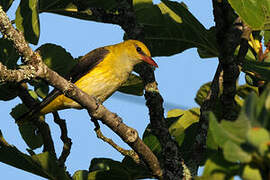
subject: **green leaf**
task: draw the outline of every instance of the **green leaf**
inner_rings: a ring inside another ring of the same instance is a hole
[[[65,49],[60,46],[53,44],[48,43],[41,46],[36,50],[39,51],[45,64],[50,68],[55,71],[59,74],[64,77],[68,74],[77,62],[77,61],[74,60],[70,53],[68,53]]]
[[[15,119],[17,119],[24,114],[30,110],[26,107],[26,105],[24,104],[19,104],[17,105],[13,108],[12,109],[10,113],[11,116]]]
[[[21,0],[18,8],[16,11],[16,20],[15,18],[16,27],[22,32],[23,32],[26,39],[29,42],[36,45],[38,42],[40,34],[39,11],[38,13],[38,0]]]
[[[254,93],[258,94],[258,88],[257,88],[253,86],[247,85],[249,84],[245,84],[237,87],[237,92],[235,93],[243,99],[244,99],[252,92],[256,92]]]
[[[151,150],[157,157],[161,156],[161,146],[159,141],[156,136],[152,133],[150,125],[148,125],[143,134],[143,141]]]
[[[215,141],[220,147],[224,147],[224,146],[227,141],[231,141],[239,145],[240,144],[244,142],[245,142],[246,133],[247,131],[250,127],[250,123],[245,119],[238,119],[234,122],[226,121],[224,120],[220,123],[218,123],[213,113],[211,112],[209,115],[210,122],[209,123],[209,129],[211,132],[213,136]]]
[[[120,162],[105,158],[96,158],[92,159],[89,169],[90,172],[88,176],[88,180],[90,179],[97,180],[105,180],[107,179],[118,180],[116,179],[123,180],[121,179],[126,180],[132,179],[126,168]]]
[[[89,172],[85,170],[79,170],[77,171],[76,171],[72,177],[73,180],[87,180],[88,178],[88,174]]]
[[[8,101],[17,97],[19,92],[16,84],[12,83],[8,83],[10,82],[6,83],[2,83],[2,85],[0,82],[0,100],[7,101]]]
[[[261,177],[260,171],[259,169],[248,164],[246,165],[245,166],[243,170],[242,175],[241,177],[245,180],[262,180],[262,175]]]
[[[229,0],[229,4],[230,3],[232,7],[246,24],[247,24],[254,30],[259,30],[270,29],[270,18],[269,20],[270,12],[270,2],[267,0],[253,1],[255,0],[241,0],[237,1],[233,0]]]
[[[152,176],[152,174],[147,167],[143,164],[142,163],[138,164],[131,158],[129,156],[125,156],[125,157],[122,161],[122,165],[127,169],[130,175],[133,179],[140,179],[151,178]]]
[[[15,68],[17,64],[18,58],[19,60],[19,55],[15,48],[14,49],[13,44],[10,40],[1,38],[0,41],[0,60],[3,65],[7,66],[7,68],[11,69],[15,69]]]
[[[245,60],[243,64],[243,71],[249,71],[257,74],[257,78],[258,76],[260,80],[263,80],[270,81],[270,63],[268,62],[261,62],[257,61]]]
[[[251,129],[247,132],[247,139],[249,143],[255,147],[259,148],[260,144],[265,143],[263,142],[268,142],[270,139],[269,133],[266,129],[257,127],[255,127]]]
[[[145,42],[151,52],[153,56],[166,56],[175,54],[183,51],[187,49],[196,47],[196,48],[200,49],[199,53],[205,57],[214,57],[218,56],[218,52],[216,46],[215,36],[211,31],[207,31],[201,23],[187,10],[185,6],[180,3],[164,0],[157,5],[153,4],[152,0],[134,0],[133,4],[136,15],[136,19],[139,25],[143,26],[144,32],[144,36]]]
[[[100,8],[105,9],[107,13],[111,13],[112,15],[116,15],[120,13],[114,9],[119,8],[120,3],[117,0],[109,0],[111,1],[105,0],[78,0],[74,1],[68,0],[40,0],[39,3],[39,8],[41,12],[46,12],[59,14],[76,18],[95,21],[102,22],[102,19],[96,17],[94,13],[91,8]],[[128,6],[124,3],[121,3],[124,6]]]
[[[175,139],[178,143],[178,144],[180,148],[183,142],[183,140],[185,144],[183,148],[182,147],[183,151],[188,148],[190,144],[189,145],[186,143],[190,143],[193,144],[193,141],[195,137],[196,131],[196,127],[194,130],[193,128],[187,129],[192,125],[199,121],[200,111],[200,109],[198,108],[193,108],[188,110],[181,112],[183,111],[178,109],[170,110],[168,113],[168,118],[174,118],[172,117],[178,118],[175,122],[170,125],[169,130],[170,133]],[[192,130],[188,132],[187,130]],[[187,134],[189,135],[184,135]],[[178,115],[177,113],[178,111]]]
[[[209,157],[205,164],[203,173],[203,177],[213,176],[213,175],[217,174],[226,176],[226,178],[232,177],[233,176],[238,172],[240,168],[240,164],[238,163],[234,163],[226,161],[221,153],[216,153]],[[225,178],[223,176],[222,180]]]
[[[142,96],[143,94],[144,87],[142,79],[138,76],[134,74],[131,74],[128,79],[118,90],[119,91],[123,93],[135,95]]]
[[[57,179],[66,180],[70,180],[70,179],[67,173],[66,173],[64,168],[59,166],[57,162],[57,161],[56,157],[55,157],[48,152],[45,152],[40,154],[34,155],[33,154],[32,158],[42,169],[42,170],[46,172],[50,178],[48,179]]]
[[[37,175],[41,176],[45,178],[49,178],[49,177],[40,167],[35,161],[33,161],[31,157],[19,151],[16,147],[12,146],[0,146],[0,162],[4,163],[9,165],[23,170]]]
[[[31,122],[23,122],[25,123],[18,124],[18,127],[21,135],[23,139],[26,143],[31,149],[35,149],[41,147],[43,144],[43,140],[41,135],[36,126]],[[24,105],[26,104],[19,104],[13,108],[10,114],[14,119],[17,119],[30,110]]]
[[[270,41],[270,31],[264,31],[264,45],[267,46],[267,45]]]
[[[252,158],[252,154],[244,151],[240,146],[230,141],[227,141],[224,146],[223,149],[224,158],[229,161],[231,162],[235,162],[235,163],[239,162],[243,163],[247,163],[251,162]]]
[[[14,0],[0,0],[0,6],[2,6],[4,11],[7,12],[5,11],[9,11],[8,10],[12,4]]]
[[[41,81],[37,84],[39,85],[34,86],[35,91],[38,96],[44,99],[48,94],[49,90],[49,86],[47,82],[43,81]]]
[[[24,122],[26,123],[18,124],[20,133],[24,141],[25,141],[29,148],[33,150],[42,146],[43,144],[43,140],[41,134],[36,126],[31,122]]]
[[[211,82],[208,82],[201,86],[196,95],[195,100],[196,103],[201,106],[206,98],[210,90],[211,86]]]

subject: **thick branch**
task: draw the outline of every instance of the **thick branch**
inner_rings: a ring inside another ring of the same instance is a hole
[[[237,60],[234,54],[236,47],[240,44],[240,40],[242,32],[242,25],[238,17],[234,23],[232,18],[234,14],[235,15],[233,10],[227,1],[228,0],[224,0],[221,2],[216,1],[218,0],[213,0],[214,15],[217,41],[219,46],[219,61],[221,64],[223,72],[223,92],[221,96],[221,102],[223,106],[223,118],[230,120],[234,120],[237,118],[237,114],[235,111],[236,107],[236,103],[234,99],[236,92],[236,82],[240,72],[239,69]]]
[[[125,125],[122,121],[120,117],[106,109],[103,105],[98,103],[95,99],[79,89],[73,84],[69,82],[50,69],[44,64],[42,63],[40,55],[32,50],[26,42],[22,34],[17,32],[12,26],[8,18],[0,6],[0,30],[5,36],[13,41],[14,45],[21,55],[23,55],[27,64],[31,64],[35,69],[38,76],[48,81],[51,85],[60,90],[68,97],[79,103],[82,107],[86,108],[93,118],[99,119],[116,133],[127,143],[133,148],[146,163],[152,171],[156,177],[161,177],[162,173],[160,168],[159,163],[156,157],[152,152],[143,142],[138,136],[137,131]]]
[[[145,85],[145,94],[146,104],[149,110],[151,129],[153,133],[159,140],[162,146],[163,163],[163,175],[164,179],[181,179],[183,176],[183,171],[182,162],[183,164],[177,142],[172,139],[165,121],[163,103],[163,99],[158,90],[157,84],[155,80],[153,69],[146,65],[141,65],[137,70],[144,81]]]

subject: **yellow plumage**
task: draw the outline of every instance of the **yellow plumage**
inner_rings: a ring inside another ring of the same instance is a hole
[[[106,100],[109,97],[126,81],[133,69],[134,65],[144,61],[148,63],[157,67],[157,65],[151,58],[150,52],[147,48],[142,42],[135,40],[129,40],[118,44],[104,47],[91,52],[84,56],[79,63],[78,67],[82,68],[86,72],[82,72],[84,74],[74,82],[76,86],[88,94],[95,97],[102,102]],[[62,94],[59,95],[44,106],[40,109],[40,114],[46,114],[55,111],[68,108],[75,108],[80,109],[81,107],[79,104]],[[83,64],[89,64],[92,66],[88,70],[87,67],[83,67]],[[90,63],[86,63],[86,61],[91,61]],[[104,53],[100,56],[99,53]],[[92,63],[96,64],[93,67]],[[76,71],[80,71],[75,68]],[[75,73],[75,78],[77,75]]]

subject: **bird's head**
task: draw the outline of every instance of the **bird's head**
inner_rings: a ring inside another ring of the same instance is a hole
[[[121,43],[125,49],[127,54],[131,60],[132,59],[134,62],[134,64],[137,64],[143,61],[147,63],[156,67],[158,67],[157,63],[151,58],[151,56],[150,52],[144,43],[141,42],[137,40],[128,40]]]

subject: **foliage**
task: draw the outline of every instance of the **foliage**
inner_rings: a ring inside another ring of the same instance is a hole
[[[239,115],[236,121],[221,120],[222,106],[220,100],[223,89],[221,88],[213,110],[208,116],[209,124],[207,144],[207,154],[204,161],[197,164],[204,164],[204,173],[197,179],[232,179],[237,175],[244,179],[252,179],[257,180],[269,178],[270,160],[270,137],[269,133],[270,127],[270,88],[268,84],[270,80],[269,41],[269,32],[270,24],[269,19],[270,5],[268,0],[256,1],[249,0],[241,1],[228,0],[231,6],[244,22],[258,32],[253,32],[248,43],[253,50],[249,49],[241,65],[241,69],[245,74],[247,84],[237,85],[235,99],[237,106],[235,112]],[[170,56],[184,51],[191,48],[197,48],[198,53],[201,58],[207,58],[219,56],[214,27],[206,29],[187,8],[185,4],[167,0],[162,0],[159,4],[155,4],[150,0],[133,0],[131,5],[135,15],[137,26],[142,27],[145,42],[154,56]],[[3,143],[5,141],[0,130],[0,162],[49,179],[72,179],[77,180],[94,179],[130,179],[153,178],[148,168],[143,164],[137,164],[128,156],[120,162],[105,158],[93,158],[88,170],[78,170],[71,177],[63,166],[59,166],[58,161],[55,156],[47,152],[35,154],[35,149],[45,145],[36,125],[31,122],[27,122],[18,125],[19,132],[27,145],[29,154],[23,153],[14,146]],[[101,10],[112,18],[121,14],[124,9],[128,9],[128,1],[102,0],[21,0],[16,12],[15,24],[17,29],[21,31],[29,43],[37,46],[40,36],[40,13],[53,13],[70,17],[92,21],[109,23],[96,14],[96,10]],[[182,154],[182,158],[192,161],[193,154],[190,150],[195,142],[199,128],[200,108],[192,108],[188,110],[174,109],[169,111],[165,120],[171,135],[177,143]],[[45,64],[65,78],[78,61],[63,46],[47,43],[35,48],[41,55]],[[16,69],[23,66],[19,60],[19,55],[10,41],[2,37],[0,41],[0,61],[10,69]],[[38,101],[46,97],[49,92],[49,84],[39,79],[27,81],[28,85],[27,90],[29,95]],[[162,157],[163,156],[162,147],[158,139],[153,133],[150,124],[143,133],[143,141],[154,153],[159,159],[161,164],[164,164]],[[126,83],[119,88],[119,92],[135,95],[143,95],[144,86],[142,80],[139,76],[132,74]],[[18,83],[0,82],[0,100],[9,101],[19,96]],[[195,100],[202,107],[211,89],[211,81],[201,86],[196,95]],[[15,119],[29,110],[25,104],[19,104],[12,109],[11,116]],[[1,0],[0,4],[7,12],[14,0]],[[263,38],[266,49],[264,53],[260,44]],[[235,55],[239,52],[239,46],[236,50]],[[122,38],[128,38],[127,34]]]

